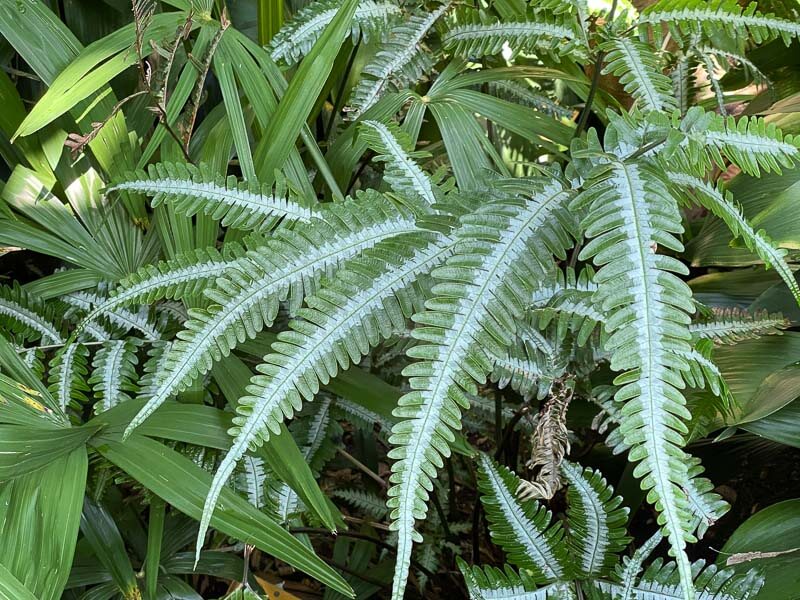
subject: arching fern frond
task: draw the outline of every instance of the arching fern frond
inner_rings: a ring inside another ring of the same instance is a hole
[[[124,332],[134,329],[144,335],[145,339],[149,341],[157,340],[161,337],[161,333],[148,317],[146,306],[136,313],[123,307],[105,308],[101,310],[93,309],[106,303],[106,299],[96,294],[84,291],[70,293],[60,298],[65,302],[85,313],[93,314],[97,317],[103,317],[112,327]],[[86,320],[95,320],[87,316]]]
[[[745,218],[740,209],[735,203],[731,194],[700,179],[680,172],[668,172],[669,179],[674,183],[692,191],[697,202],[718,217],[723,220],[735,237],[741,237],[747,248],[761,258],[768,267],[774,268],[789,288],[796,301],[800,304],[800,287],[797,283],[793,272],[785,260],[786,250],[779,248],[768,236],[764,230],[756,231]]]
[[[26,292],[22,287],[15,283],[13,287],[5,286],[0,286],[0,329],[22,340],[41,340],[44,345],[64,343],[64,339],[59,329],[53,308],[40,299]]]
[[[377,53],[374,60],[363,68],[363,77],[351,94],[350,105],[347,110],[351,119],[355,120],[376,103],[392,85],[400,87],[417,81],[431,65],[431,58],[420,49],[420,45],[438,19],[449,9],[449,0],[424,16],[418,15],[411,16],[403,25],[393,28],[392,34]]]
[[[574,570],[578,577],[583,578],[602,576],[611,571],[618,560],[618,555],[627,545],[630,540],[625,533],[629,509],[621,506],[623,498],[614,495],[613,488],[609,486],[599,471],[581,467],[566,460],[561,465],[562,474],[568,486],[567,490],[569,535],[568,539],[572,558],[577,562]]]
[[[619,77],[624,89],[635,98],[642,112],[663,111],[670,111],[677,107],[670,78],[663,74],[658,55],[646,44],[638,40],[623,36],[616,36],[612,39],[601,44],[601,49],[606,53],[606,66],[602,69],[604,74],[611,73]]]
[[[524,570],[517,572],[507,565],[504,570],[489,566],[485,567],[470,566],[460,557],[456,557],[457,565],[463,576],[466,584],[470,600],[548,600],[556,590],[551,586],[536,589],[536,584]]]
[[[280,301],[290,298],[290,312],[296,311],[304,296],[313,292],[321,275],[328,274],[343,261],[388,238],[415,230],[415,220],[380,196],[370,196],[368,201],[333,204],[322,212],[326,218],[291,229],[281,228],[264,241],[264,246],[248,252],[249,266],[244,271],[230,270],[227,276],[217,280],[215,287],[206,289],[204,294],[214,302],[207,309],[191,309],[184,330],[180,332],[166,359],[166,373],[152,397],[126,429],[127,435],[173,394],[187,388],[195,378],[208,372],[215,361],[219,360],[239,344],[273,323],[277,315]]]
[[[87,347],[76,343],[72,343],[65,346],[58,351],[50,364],[49,377],[49,389],[54,398],[58,401],[60,407],[65,410],[69,406],[80,405],[88,401],[85,393],[91,391],[86,380],[88,373],[88,359],[89,351]]]
[[[108,191],[134,192],[150,196],[154,207],[166,202],[170,203],[178,213],[191,216],[201,212],[221,221],[221,225],[244,230],[269,230],[282,220],[308,222],[314,215],[314,209],[298,201],[298,197],[285,189],[286,183],[279,180],[275,189],[254,183],[239,182],[234,176],[223,177],[214,175],[215,169],[183,163],[158,163],[150,165],[147,173],[141,171],[130,173],[109,187]]]
[[[515,496],[521,480],[505,467],[497,464],[483,453],[480,458],[478,486],[493,542],[502,547],[511,563],[528,572],[535,583],[549,583],[560,580],[567,576],[571,567],[564,542],[564,531],[559,522],[552,522],[551,513],[545,506],[533,500],[521,501]]]
[[[250,395],[240,398],[232,432],[235,436],[234,443],[217,470],[205,504],[198,541],[198,553],[221,489],[248,447],[259,445],[280,431],[279,424],[301,409],[303,400],[312,401],[320,387],[352,363],[357,362],[376,344],[404,326],[406,318],[422,305],[421,292],[415,287],[417,278],[428,272],[452,253],[452,240],[446,235],[420,231],[385,241],[344,266],[312,296],[306,298],[307,307],[297,312],[301,319],[290,322],[290,330],[281,332],[272,346],[273,353],[266,356],[247,389]]]
[[[121,402],[132,399],[129,393],[135,393],[138,389],[135,382],[137,377],[136,373],[138,340],[129,339],[127,340],[113,340],[106,342],[102,348],[96,353],[92,363],[92,374],[88,381],[91,386],[98,401],[95,405],[94,410],[98,414],[112,408]]]
[[[597,167],[585,190],[573,204],[573,209],[588,207],[589,211],[583,223],[590,241],[581,252],[580,259],[592,258],[600,268],[595,278],[599,285],[597,299],[607,315],[606,328],[610,335],[605,347],[612,353],[611,369],[622,372],[615,382],[622,386],[616,393],[616,400],[623,404],[620,428],[626,444],[630,445],[629,460],[639,463],[633,473],[642,479],[642,487],[648,490],[648,501],[655,505],[659,513],[659,521],[674,551],[684,585],[691,588],[691,573],[685,551],[686,541],[693,541],[690,509],[682,488],[688,478],[683,448],[687,431],[684,421],[691,418],[680,390],[684,385],[680,375],[689,365],[673,351],[689,352],[688,314],[694,311],[691,289],[672,273],[687,274],[687,268],[679,261],[655,252],[656,245],[680,252],[683,247],[673,234],[683,231],[677,204],[649,165],[612,162]]]
[[[766,311],[758,311],[754,313],[737,307],[713,308],[712,318],[690,324],[690,330],[695,338],[712,340],[715,344],[735,344],[741,341],[758,338],[767,335],[780,335],[784,329],[790,326],[789,321],[779,313],[770,314]]]
[[[400,399],[393,414],[402,420],[394,429],[391,443],[396,446],[388,455],[394,460],[388,504],[392,511],[392,529],[398,531],[398,550],[392,596],[395,600],[402,598],[407,580],[413,541],[421,539],[414,522],[425,518],[432,483],[454,438],[451,429],[459,429],[461,410],[470,406],[468,394],[476,394],[475,381],[483,383],[492,366],[492,356],[501,356],[516,333],[516,321],[522,319],[527,298],[544,272],[553,268],[552,255],[566,258],[565,248],[571,246],[569,231],[574,231],[572,216],[563,209],[573,193],[557,183],[551,182],[524,199],[487,203],[461,218],[462,226],[456,231],[459,241],[455,254],[445,266],[432,272],[439,282],[433,289],[435,298],[426,302],[426,310],[413,316],[418,325],[411,334],[422,343],[409,349],[408,356],[422,360],[405,367],[403,374],[409,376],[412,390]]]
[[[282,61],[290,65],[294,64],[307,54],[341,6],[337,0],[321,0],[310,4],[295,14],[291,21],[283,25],[270,42],[269,49],[272,59],[277,62]],[[395,4],[385,1],[361,0],[352,18],[351,37],[354,44],[361,38],[366,44],[376,37],[385,35],[393,18],[400,14],[400,8]]]
[[[362,122],[359,128],[359,138],[378,154],[374,159],[385,163],[384,179],[397,193],[421,200],[424,204],[433,205],[436,201],[436,197],[433,183],[414,160],[427,155],[421,152],[414,151],[410,138],[393,122],[386,124],[371,120],[367,120]]]

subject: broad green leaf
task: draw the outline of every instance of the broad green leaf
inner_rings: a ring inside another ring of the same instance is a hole
[[[82,446],[93,434],[95,430],[88,428],[42,429],[19,425],[0,425],[0,480],[6,481],[34,472],[47,466],[59,458]]]
[[[35,596],[16,579],[13,574],[0,564],[0,600],[37,600]]]
[[[778,410],[765,417],[742,424],[742,429],[767,439],[800,449],[800,400],[795,399]]]

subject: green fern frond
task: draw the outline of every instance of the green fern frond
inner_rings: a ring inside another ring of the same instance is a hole
[[[392,33],[377,53],[373,61],[367,64],[362,71],[362,78],[351,93],[350,106],[346,109],[351,119],[355,120],[376,103],[391,86],[400,87],[416,82],[430,68],[432,60],[428,53],[423,51],[420,46],[430,30],[438,20],[448,9],[450,5],[448,1],[429,12],[426,16],[414,15],[401,25],[393,28]]]
[[[712,39],[723,33],[740,41],[744,32],[757,44],[780,38],[788,46],[792,39],[800,36],[800,24],[795,22],[778,18],[771,14],[764,14],[758,11],[756,2],[750,2],[744,8],[735,0],[718,0],[711,2],[704,0],[662,0],[646,8],[640,15],[638,24],[652,32],[656,38],[656,44],[660,44],[663,38],[661,23],[666,24],[675,39],[681,39],[684,35],[688,37],[704,34]]]
[[[497,464],[485,454],[481,454],[478,484],[482,502],[491,533],[492,541],[502,548],[513,565],[528,572],[535,583],[550,583],[565,578],[571,570],[564,540],[564,531],[559,522],[552,522],[551,513],[545,506],[533,500],[521,501],[515,496],[521,480],[504,466]]]
[[[305,295],[313,292],[320,277],[329,273],[346,259],[389,238],[415,230],[415,220],[378,195],[371,195],[364,201],[353,201],[331,205],[320,213],[326,218],[297,226],[293,229],[281,228],[264,241],[264,245],[248,252],[249,266],[244,271],[232,270],[203,292],[213,303],[207,309],[191,309],[187,321],[167,356],[165,373],[156,392],[128,426],[126,432],[130,432],[172,395],[187,388],[195,378],[208,372],[215,361],[219,360],[239,344],[273,323],[278,313],[279,303],[289,297],[290,312],[295,312]]]
[[[445,48],[457,56],[476,59],[481,57],[499,55],[505,51],[510,52],[510,58],[521,54],[533,54],[544,51],[562,55],[581,49],[576,43],[579,34],[573,24],[539,13],[534,21],[504,22],[476,22],[452,27],[443,35],[442,42]]]
[[[414,160],[427,155],[426,153],[413,151],[413,145],[408,135],[404,132],[393,122],[386,124],[370,120],[366,120],[359,125],[359,138],[378,154],[374,159],[385,163],[384,180],[399,194],[418,199],[427,205],[432,205],[436,203],[436,195],[433,183]]]
[[[779,248],[768,236],[764,230],[756,231],[745,218],[740,209],[735,203],[731,194],[722,189],[700,179],[680,172],[669,172],[668,176],[673,183],[694,192],[694,197],[700,205],[706,208],[719,218],[723,220],[735,237],[741,237],[747,248],[761,258],[768,267],[774,268],[789,288],[796,301],[800,304],[800,288],[791,269],[785,260],[786,250]]]
[[[126,340],[113,340],[106,342],[96,354],[92,362],[92,374],[88,381],[94,392],[97,402],[94,408],[96,414],[109,410],[121,402],[131,400],[129,393],[135,393],[138,389],[135,382],[137,378],[136,367],[138,363],[137,352],[139,341],[134,339]]]
[[[713,308],[712,318],[690,324],[690,330],[695,338],[712,340],[715,344],[735,344],[741,341],[758,338],[767,335],[780,335],[782,331],[790,326],[789,321],[779,313],[770,314],[766,311],[753,312],[735,307]]]
[[[601,576],[611,571],[618,559],[618,555],[627,545],[631,539],[625,535],[629,509],[621,506],[622,498],[614,495],[612,487],[608,485],[600,472],[571,463],[564,460],[561,464],[561,471],[568,486],[567,491],[568,508],[567,513],[569,532],[568,541],[572,557],[577,563],[573,571],[580,578]]]
[[[420,231],[384,241],[346,264],[312,296],[306,298],[307,307],[297,313],[302,318],[290,322],[290,330],[281,332],[272,346],[273,353],[266,356],[247,389],[250,395],[240,398],[232,430],[235,440],[216,473],[205,504],[198,541],[198,553],[221,488],[248,447],[259,445],[280,431],[280,423],[301,409],[303,400],[312,401],[321,386],[369,352],[370,348],[405,326],[405,319],[421,306],[423,296],[416,286],[416,280],[452,254],[453,240],[446,235]]]
[[[402,421],[395,426],[391,442],[395,447],[388,455],[394,460],[388,504],[392,510],[392,529],[398,531],[398,551],[392,598],[402,599],[407,579],[412,543],[421,539],[414,522],[425,518],[432,483],[454,438],[451,430],[460,428],[461,409],[469,409],[469,394],[476,394],[475,381],[483,383],[492,366],[492,356],[503,356],[506,344],[513,340],[528,297],[543,273],[553,268],[552,255],[566,259],[566,248],[572,245],[569,232],[574,230],[573,216],[564,209],[573,192],[552,181],[526,198],[488,203],[461,217],[462,226],[456,231],[459,242],[455,254],[444,267],[432,271],[437,284],[433,289],[435,298],[426,302],[426,310],[412,317],[418,325],[411,334],[422,343],[409,349],[408,356],[422,360],[404,368],[412,390],[400,399],[394,413]]]
[[[622,562],[615,567],[614,579],[620,584],[621,589],[617,589],[612,597],[616,600],[637,600],[638,596],[634,596],[636,582],[643,568],[644,563],[650,556],[663,539],[662,533],[658,531],[649,538],[640,546],[636,548],[632,556],[622,556]]]
[[[243,491],[251,505],[260,510],[264,509],[268,503],[267,496],[267,476],[263,460],[258,457],[246,455],[241,462],[241,471],[235,483],[235,488]]]
[[[385,500],[376,495],[361,489],[345,489],[343,490],[333,490],[332,495],[359,509],[374,519],[382,520],[386,515],[388,511]]]
[[[563,341],[569,331],[573,333],[577,346],[583,346],[600,324],[604,323],[605,317],[595,303],[594,297],[598,286],[593,280],[595,272],[591,267],[586,267],[578,274],[571,268],[567,268],[565,272],[557,272],[557,278],[553,283],[537,289],[532,295],[530,310],[535,323],[541,329],[546,329],[551,323],[556,322],[556,340]]]
[[[589,211],[583,223],[587,237],[593,238],[581,252],[580,259],[592,258],[600,269],[595,278],[598,284],[597,301],[608,316],[605,326],[610,335],[605,347],[612,353],[611,368],[622,373],[614,383],[622,386],[616,393],[617,402],[624,403],[620,428],[625,442],[630,445],[629,460],[638,463],[633,473],[642,479],[642,487],[648,490],[648,501],[655,505],[659,513],[659,520],[676,556],[683,583],[690,589],[691,582],[689,563],[685,553],[686,541],[693,541],[690,509],[681,487],[688,479],[684,453],[686,421],[691,418],[680,390],[684,386],[680,373],[688,368],[686,361],[674,352],[689,352],[689,313],[694,311],[691,289],[672,273],[688,274],[686,267],[676,259],[655,253],[655,245],[679,252],[683,247],[673,234],[682,232],[681,217],[676,203],[649,165],[613,162],[597,167],[583,194],[573,204],[574,209],[588,207]]]
[[[5,286],[0,286],[0,329],[21,340],[35,341],[40,339],[43,344],[63,344],[64,339],[59,329],[53,308],[40,299],[28,293],[15,282],[13,287]]]
[[[463,576],[468,590],[470,600],[545,600],[556,597],[551,594],[556,591],[553,585],[537,589],[534,580],[523,570],[517,572],[507,565],[504,570],[489,566],[485,567],[470,566],[460,557],[456,557],[457,565]]]
[[[86,394],[90,389],[86,380],[88,373],[88,361],[89,351],[87,347],[80,344],[72,343],[65,346],[58,351],[50,364],[49,371],[49,390],[64,411],[70,405],[80,405],[88,401]]]
[[[663,111],[669,112],[677,107],[670,78],[663,74],[659,58],[649,45],[638,40],[622,36],[616,36],[611,40],[603,43],[600,47],[606,54],[606,66],[602,69],[603,74],[611,73],[618,77],[626,92],[633,96],[642,112]]]
[[[112,308],[97,309],[92,307],[99,307],[106,304],[107,300],[99,295],[81,290],[61,297],[63,301],[89,315],[95,315],[95,317],[87,316],[84,320],[92,321],[97,317],[102,317],[116,330],[125,333],[133,329],[143,334],[146,340],[153,341],[161,338],[161,333],[148,317],[146,308],[142,306],[142,310],[135,312],[119,306]]]
[[[160,380],[165,372],[166,366],[166,358],[173,343],[161,340],[152,343],[147,352],[148,357],[142,368],[142,373],[137,383],[138,387],[138,392],[137,399],[148,401],[158,390]]]
[[[333,408],[337,418],[346,420],[358,429],[371,435],[375,433],[375,425],[379,425],[378,437],[385,438],[388,442],[388,435],[395,423],[393,420],[387,418],[356,403],[343,398],[338,398]]]
[[[292,20],[282,26],[272,39],[268,48],[273,61],[282,61],[291,66],[308,53],[337,12],[340,6],[339,0],[321,0],[308,5],[295,14]],[[386,34],[391,20],[401,13],[400,8],[394,3],[369,0],[361,0],[353,16],[351,30],[351,38],[354,44],[361,39],[367,43]]]
[[[721,372],[711,358],[713,351],[713,343],[708,340],[699,340],[688,353],[676,352],[676,354],[685,360],[689,366],[689,369],[681,372],[681,376],[689,387],[697,389],[706,389],[719,398],[722,402],[722,410],[729,411],[734,406],[735,401]]]
[[[297,196],[284,189],[286,184],[279,179],[275,190],[255,183],[240,182],[233,176],[216,176],[213,168],[181,163],[159,163],[150,165],[147,173],[141,171],[130,173],[106,189],[113,191],[140,193],[152,197],[153,208],[168,201],[180,215],[193,216],[201,212],[220,221],[223,226],[244,230],[269,230],[281,221],[296,222],[307,222],[314,217],[315,209],[297,201]]]
[[[509,386],[526,400],[535,397],[540,399],[546,397],[549,392],[551,383],[555,377],[559,375],[555,367],[555,350],[548,342],[545,351],[541,350],[541,344],[533,344],[528,340],[523,340],[518,338],[504,354],[500,356],[492,355],[493,368],[489,379],[496,383],[499,389]]]

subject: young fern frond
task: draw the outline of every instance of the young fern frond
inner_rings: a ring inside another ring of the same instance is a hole
[[[601,48],[606,54],[606,66],[602,69],[604,74],[611,73],[619,77],[625,91],[632,95],[643,113],[658,111],[671,111],[678,106],[673,94],[672,83],[669,77],[663,74],[658,55],[653,51],[649,45],[637,40],[622,36],[616,36],[612,39],[601,44]]]
[[[445,48],[457,56],[477,59],[485,56],[498,55],[507,47],[513,56],[520,54],[534,54],[541,51],[562,54],[579,51],[581,46],[575,45],[580,36],[573,24],[542,14],[535,15],[537,20],[516,22],[479,22],[460,25],[450,28],[444,35],[442,41]]]
[[[320,213],[327,218],[291,229],[281,228],[264,241],[264,245],[248,252],[249,265],[244,271],[232,270],[203,292],[214,303],[205,309],[191,309],[186,323],[167,356],[165,374],[149,402],[131,422],[126,430],[127,435],[173,394],[187,388],[195,378],[208,372],[216,361],[229,354],[232,349],[273,323],[277,315],[280,302],[290,297],[290,312],[295,312],[305,295],[313,292],[319,279],[344,261],[384,240],[416,230],[414,219],[378,195],[370,197],[370,202],[348,202],[332,205]]]
[[[321,0],[308,5],[293,16],[292,20],[282,26],[272,39],[268,48],[273,61],[282,61],[291,66],[308,53],[337,12],[341,4],[338,0]],[[396,4],[386,1],[361,0],[352,18],[351,37],[354,44],[360,39],[367,43],[376,37],[380,37],[386,34],[391,20],[401,13],[400,9]]]
[[[394,122],[386,124],[370,120],[361,122],[359,129],[359,138],[378,154],[374,159],[385,163],[384,180],[399,194],[418,199],[427,205],[433,205],[436,201],[434,185],[430,179],[414,160],[427,155],[422,152],[413,151],[413,144],[409,137]]]
[[[398,87],[416,82],[430,66],[431,58],[420,49],[420,44],[437,21],[448,9],[450,1],[440,5],[425,16],[412,16],[403,24],[393,29],[391,34],[376,55],[374,60],[363,68],[363,74],[368,76],[362,78],[352,92],[348,111],[351,119],[357,119],[380,99],[392,83]]]
[[[643,11],[638,20],[640,27],[652,32],[656,39],[656,44],[661,44],[663,39],[661,25],[666,24],[675,39],[679,39],[703,34],[712,39],[723,33],[737,40],[743,40],[742,33],[746,33],[757,44],[780,38],[788,46],[792,40],[800,35],[800,24],[757,11],[757,2],[750,2],[744,8],[735,0],[718,0],[711,2],[704,0],[660,0]]]
[[[690,324],[690,330],[695,338],[712,340],[716,344],[735,344],[741,341],[758,338],[767,335],[780,335],[782,331],[790,326],[790,322],[779,313],[770,314],[765,311],[752,312],[735,307],[713,308],[713,318],[696,322]]]
[[[768,236],[764,230],[755,230],[744,216],[741,210],[735,203],[731,194],[700,179],[684,173],[672,171],[668,173],[668,177],[675,184],[692,191],[697,202],[718,217],[723,220],[735,237],[741,237],[747,248],[761,258],[767,266],[774,268],[789,288],[796,301],[800,304],[800,288],[791,269],[785,260],[786,250],[779,248]]]
[[[137,378],[136,369],[138,362],[136,354],[139,343],[137,339],[113,340],[107,342],[96,354],[92,363],[92,374],[88,381],[91,386],[98,401],[94,408],[96,414],[109,410],[121,402],[132,399],[129,393],[135,393],[138,389],[135,382]]]
[[[655,505],[659,513],[659,520],[675,554],[683,583],[687,588],[687,600],[691,600],[691,572],[685,549],[686,541],[693,541],[690,510],[682,487],[688,478],[683,450],[687,428],[684,421],[691,418],[680,390],[684,386],[680,373],[688,368],[687,362],[674,351],[689,352],[688,314],[694,311],[689,287],[672,273],[687,274],[687,268],[676,259],[655,253],[656,245],[680,252],[683,247],[673,234],[682,232],[681,217],[676,203],[650,165],[638,163],[611,162],[597,166],[585,190],[572,205],[575,210],[587,206],[589,211],[583,223],[587,237],[593,238],[581,252],[580,259],[592,258],[600,268],[594,280],[599,284],[597,301],[607,315],[606,328],[610,335],[605,347],[612,353],[611,368],[622,373],[615,382],[622,386],[616,393],[616,400],[623,403],[621,429],[625,442],[630,445],[629,460],[638,463],[633,473],[642,479],[642,487],[648,490],[648,501]]]
[[[629,509],[621,506],[622,498],[614,495],[612,487],[608,485],[600,472],[574,464],[564,460],[561,464],[562,474],[568,486],[567,491],[568,510],[567,515],[569,530],[568,541],[572,558],[576,560],[575,574],[580,578],[600,577],[611,571],[618,560],[618,555],[627,545],[630,539],[626,534],[626,527]]]
[[[533,500],[522,501],[515,495],[521,480],[505,467],[497,464],[485,454],[481,454],[478,484],[482,502],[491,533],[492,541],[503,549],[509,562],[530,574],[532,580],[537,583],[551,583],[565,578],[570,572],[571,567],[564,542],[564,531],[559,522],[552,522],[551,513],[545,506]]]
[[[416,280],[447,258],[452,253],[453,241],[448,235],[419,231],[385,241],[344,265],[315,295],[306,298],[307,307],[297,312],[300,318],[291,322],[289,331],[281,332],[272,346],[273,353],[266,356],[247,389],[250,395],[240,398],[232,432],[235,436],[234,443],[217,470],[206,500],[197,545],[198,553],[222,487],[247,449],[261,444],[279,431],[280,423],[301,409],[303,400],[311,401],[323,385],[352,363],[357,362],[375,345],[405,326],[405,320],[422,304],[421,293],[416,287]]]
[[[193,216],[201,212],[215,219],[220,219],[223,226],[245,230],[270,230],[282,221],[295,222],[307,222],[315,216],[315,209],[298,201],[297,196],[284,189],[287,184],[279,179],[275,189],[255,183],[240,182],[233,176],[226,177],[214,175],[215,170],[183,163],[159,163],[150,165],[147,173],[141,171],[130,173],[109,187],[108,191],[133,192],[151,196],[153,208],[168,201],[180,215]]]
[[[88,401],[86,394],[90,389],[86,381],[88,373],[88,359],[89,351],[87,347],[76,343],[66,345],[58,351],[49,366],[49,390],[60,406],[64,410],[70,405],[79,405]]]
[[[22,340],[35,341],[40,339],[43,345],[64,343],[64,339],[58,327],[53,308],[40,299],[26,292],[22,287],[15,283],[13,287],[0,286],[0,329],[18,337]]]
[[[388,455],[394,460],[388,504],[391,509],[392,529],[398,531],[398,550],[392,596],[394,600],[402,598],[406,584],[413,542],[422,539],[415,529],[415,521],[425,519],[432,482],[454,438],[451,430],[460,428],[461,410],[470,407],[468,394],[476,394],[475,381],[483,383],[492,366],[492,356],[501,356],[516,333],[516,321],[522,318],[527,298],[543,274],[553,268],[552,255],[566,259],[566,248],[572,245],[569,232],[574,230],[572,216],[563,209],[573,193],[555,182],[550,182],[525,199],[490,202],[461,217],[462,226],[456,231],[459,242],[454,255],[445,266],[432,272],[438,282],[433,291],[435,298],[426,302],[426,310],[412,317],[418,325],[411,334],[422,343],[409,349],[408,356],[421,360],[403,369],[413,390],[400,398],[394,413],[402,421],[395,426],[391,442],[395,447]]]

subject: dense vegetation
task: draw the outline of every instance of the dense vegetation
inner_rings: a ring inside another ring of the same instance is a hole
[[[800,238],[800,5],[794,0],[748,3],[735,0],[416,0],[0,0],[0,150],[3,180],[0,204],[0,599],[393,598],[788,600],[800,597],[800,332],[800,289],[795,274]]]

